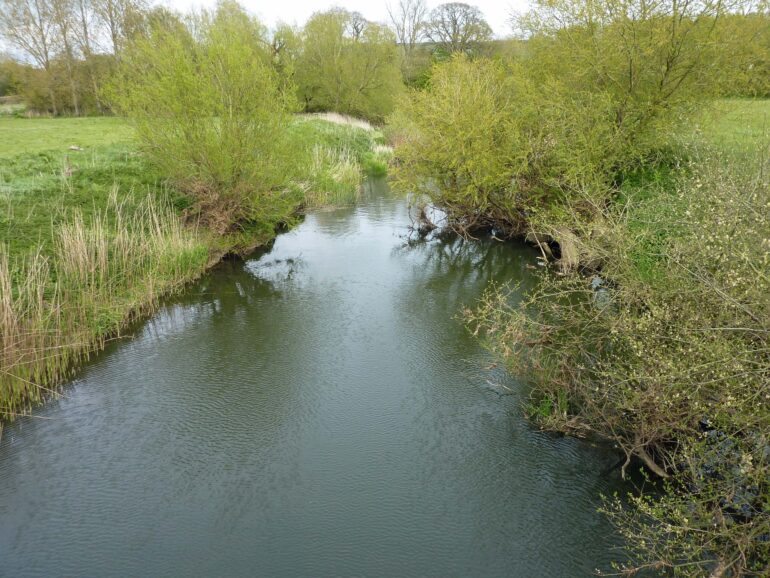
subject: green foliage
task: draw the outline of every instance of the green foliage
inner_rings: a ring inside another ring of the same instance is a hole
[[[463,232],[490,226],[502,228],[510,234],[523,234],[536,214],[545,210],[554,216],[570,205],[571,210],[590,211],[593,201],[576,195],[565,196],[571,191],[606,194],[607,172],[614,157],[615,126],[609,121],[608,105],[603,95],[583,95],[580,99],[562,91],[558,83],[539,90],[521,67],[487,59],[472,59],[459,54],[448,62],[435,66],[427,90],[411,94],[391,120],[395,130],[397,165],[396,180],[400,188],[422,195],[447,212],[453,226]]]
[[[457,228],[464,230],[493,225],[516,235],[531,227],[551,229],[579,215],[595,215],[611,197],[619,175],[648,162],[691,119],[699,103],[708,99],[721,68],[711,65],[723,44],[714,33],[714,22],[724,10],[722,3],[655,3],[608,0],[589,3],[562,0],[539,3],[517,22],[528,40],[511,51],[508,62],[456,58],[435,67],[426,91],[413,93],[392,119],[400,130],[396,154],[403,166],[401,183],[407,190],[427,194],[431,202],[448,211]]]
[[[721,93],[731,96],[756,97],[770,97],[770,5],[766,1],[759,3],[750,10],[743,13],[726,14],[717,24],[717,33],[726,45],[723,58],[727,60],[724,64],[722,77],[718,79]]]
[[[452,2],[439,5],[431,11],[424,26],[424,34],[435,46],[439,57],[445,57],[455,53],[478,54],[482,49],[493,37],[493,31],[478,8],[461,2]]]
[[[372,128],[364,128],[347,124],[348,120],[357,124],[362,124],[354,119],[338,118],[336,123],[309,116],[300,118],[291,125],[290,132],[291,138],[300,152],[299,170],[296,182],[304,192],[306,206],[332,205],[349,203],[357,199],[360,192],[363,175],[383,176],[387,173],[389,160],[392,153],[391,149],[384,145],[384,137]]]
[[[302,32],[302,50],[297,60],[295,77],[300,99],[307,111],[333,111],[378,121],[382,120],[393,108],[394,100],[401,88],[400,58],[393,33],[386,27],[373,23],[360,21],[355,14],[339,9],[313,14]]]
[[[18,89],[17,87],[19,81],[17,67],[16,63],[9,59],[7,59],[0,55],[0,97],[16,94]]]
[[[606,208],[599,224],[595,221],[580,231],[581,251],[600,272],[588,278],[580,274],[544,274],[540,285],[521,306],[510,306],[505,292],[491,291],[468,319],[477,332],[483,332],[489,345],[533,384],[532,416],[549,429],[607,438],[624,451],[629,460],[636,459],[667,481],[661,493],[632,497],[630,510],[623,502],[609,501],[606,509],[627,539],[630,561],[620,569],[629,575],[645,567],[680,576],[761,576],[770,562],[770,388],[770,326],[770,217],[770,189],[766,177],[766,156],[760,164],[735,162],[733,157],[707,150],[692,152],[689,167],[635,193],[627,189],[624,204]]]
[[[294,105],[291,96],[284,91],[270,63],[264,28],[234,4],[220,4],[215,14],[205,14],[187,28],[154,27],[148,36],[137,39],[127,51],[121,64],[120,78],[112,89],[112,101],[134,122],[138,140],[151,162],[182,191],[195,199],[197,213],[212,230],[224,232],[244,222],[261,222],[274,227],[294,210],[302,200],[287,186],[296,157],[287,132]]]

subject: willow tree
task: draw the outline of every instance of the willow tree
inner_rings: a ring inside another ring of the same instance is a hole
[[[309,112],[325,110],[360,116],[374,120],[381,120],[392,110],[395,97],[402,87],[399,54],[394,34],[388,28],[375,23],[363,22],[356,14],[340,9],[313,14],[302,32],[302,49],[297,59],[295,77],[301,101]]]
[[[54,6],[52,0],[0,0],[0,34],[9,44],[22,53],[44,71],[46,88],[50,98],[50,104],[54,115],[58,114],[58,109],[53,76],[54,59],[58,51],[58,40],[57,29],[54,16]]]
[[[405,79],[410,79],[413,75],[414,55],[419,41],[424,37],[426,19],[428,12],[425,0],[399,0],[397,6],[387,5],[390,22],[396,36],[397,41],[402,53],[402,69]]]
[[[148,158],[182,191],[193,199],[196,216],[215,231],[224,232],[255,226],[270,231],[291,213],[299,201],[288,189],[287,180],[293,164],[292,149],[287,132],[294,106],[293,95],[287,94],[271,64],[265,27],[231,1],[219,5],[217,10],[190,21],[161,19],[151,24],[148,33],[133,39],[123,54],[118,78],[112,91],[113,103],[134,122],[139,141]]]
[[[678,128],[677,121],[686,121],[688,112],[714,96],[720,78],[731,65],[724,51],[725,39],[718,34],[716,24],[726,15],[729,4],[721,0],[700,0],[692,1],[602,0],[588,3],[576,0],[537,0],[530,11],[517,20],[517,27],[528,40],[527,60],[531,77],[545,87],[558,86],[562,95],[579,99],[584,95],[601,95],[611,103],[612,120],[619,136],[614,146],[620,162],[641,157],[664,140],[666,134]]]

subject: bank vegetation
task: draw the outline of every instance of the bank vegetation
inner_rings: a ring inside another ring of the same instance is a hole
[[[589,2],[539,2],[514,21],[522,43],[512,58],[489,58],[459,54],[435,65],[426,87],[403,100],[391,119],[397,153],[396,182],[418,202],[443,209],[443,225],[467,237],[485,234],[530,240],[554,266],[545,268],[538,286],[521,304],[512,305],[509,287],[492,288],[478,306],[465,311],[470,328],[531,385],[530,416],[545,429],[606,440],[621,451],[621,475],[642,467],[653,483],[627,497],[608,497],[605,510],[628,540],[629,560],[615,569],[623,576],[645,571],[681,576],[766,576],[770,571],[770,324],[770,190],[768,184],[768,133],[745,149],[718,147],[695,131],[719,97],[731,94],[738,85],[757,87],[767,79],[755,66],[769,30],[767,6],[762,3],[601,1]]]
[[[233,1],[224,0],[212,11],[184,15],[131,0],[1,0],[0,34],[21,56],[0,61],[0,95],[14,95],[13,116],[119,114],[129,119],[134,141],[90,151],[94,156],[9,155],[0,177],[8,208],[0,232],[0,314],[2,346],[0,409],[8,418],[26,411],[125,323],[228,251],[244,251],[293,223],[309,206],[354,201],[362,175],[387,172],[390,154],[380,130],[325,122],[299,113],[336,112],[381,124],[394,147],[393,183],[420,205],[440,208],[445,220],[437,224],[469,238],[483,234],[532,242],[547,263],[529,297],[514,307],[507,287],[492,287],[480,303],[466,311],[469,327],[532,387],[528,414],[546,430],[604,439],[619,450],[619,473],[641,468],[651,483],[627,496],[607,497],[604,509],[627,539],[628,560],[615,571],[630,576],[642,571],[679,576],[767,576],[770,572],[770,347],[770,209],[766,97],[770,96],[770,18],[767,2],[744,0],[536,0],[529,11],[514,18],[511,39],[494,40],[480,10],[459,2],[429,8],[422,0],[401,0],[390,8],[391,27],[368,21],[359,13],[335,8],[317,13],[302,27],[266,27]],[[752,127],[709,120],[717,102],[756,109]],[[723,139],[705,133],[716,124],[727,128]]]

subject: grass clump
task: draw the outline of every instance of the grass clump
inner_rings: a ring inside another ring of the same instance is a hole
[[[51,251],[45,254],[40,250],[10,256],[6,245],[0,245],[0,414],[10,418],[22,413],[52,392],[50,387],[67,377],[78,362],[103,345],[105,337],[118,333],[131,316],[154,306],[160,297],[203,272],[209,260],[208,246],[195,230],[184,226],[173,210],[167,205],[149,198],[130,210],[119,200],[115,189],[105,211],[95,213],[87,222],[82,213],[75,211],[67,223],[57,226],[53,234]]]
[[[338,205],[355,201],[359,195],[362,177],[360,166],[352,153],[347,149],[337,149],[316,143],[312,150],[306,176],[307,180],[305,198],[306,205],[310,207],[329,205]]]
[[[304,191],[305,205],[311,207],[322,205],[349,203],[357,199],[360,193],[362,180],[365,176],[378,177],[387,175],[392,149],[384,143],[386,138],[368,123],[338,115],[306,115],[296,119],[290,128],[290,134],[304,160],[299,164],[296,179]]]

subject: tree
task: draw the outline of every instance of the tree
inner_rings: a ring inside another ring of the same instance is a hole
[[[76,24],[74,6],[71,0],[51,0],[52,14],[58,43],[62,49],[61,57],[64,63],[70,91],[70,100],[76,116],[80,116],[80,110],[78,88],[75,76],[76,56],[74,48],[74,36]]]
[[[120,62],[118,78],[111,90],[114,104],[134,122],[138,138],[149,159],[181,190],[194,199],[197,214],[208,227],[221,233],[247,226],[264,228],[268,233],[302,201],[287,186],[288,175],[294,170],[291,144],[287,132],[294,106],[293,98],[286,94],[272,66],[263,26],[235,4],[226,3],[213,14],[206,12],[183,28],[161,20],[152,24],[148,34],[137,37],[127,47]]]
[[[141,27],[143,18],[142,17],[148,10],[147,2],[143,0],[92,0],[93,10],[101,25],[105,27],[111,44],[111,51],[118,58],[126,41],[137,27]]]
[[[0,96],[14,95],[17,89],[16,85],[19,79],[18,76],[18,71],[19,65],[8,56],[0,52]]]
[[[409,78],[412,72],[414,51],[417,44],[424,32],[427,7],[425,0],[399,0],[396,9],[388,3],[387,8],[390,20],[398,43],[402,51],[402,66],[405,78]]]
[[[348,19],[346,31],[349,36],[355,40],[360,40],[363,33],[369,23],[361,13],[356,11],[348,12]]]
[[[602,96],[610,105],[618,139],[613,148],[628,160],[642,157],[651,144],[666,140],[665,134],[677,128],[676,120],[686,118],[686,112],[699,102],[716,95],[720,79],[733,65],[731,53],[725,51],[724,39],[717,34],[719,24],[728,11],[724,0],[704,0],[695,2],[630,0],[604,0],[587,3],[580,0],[536,0],[531,11],[520,18],[518,25],[528,39],[526,63],[533,79],[542,85],[557,83],[577,96],[590,93]]]
[[[47,88],[53,113],[57,115],[58,109],[53,84],[52,65],[57,47],[57,36],[54,15],[54,8],[50,0],[0,0],[0,31],[10,44],[21,51],[45,72]]]
[[[428,39],[438,45],[439,49],[446,54],[458,52],[470,53],[476,51],[482,43],[491,40],[493,33],[479,8],[463,3],[445,3],[432,10],[425,27],[425,34]]]
[[[74,5],[76,12],[77,27],[75,35],[80,50],[86,63],[88,75],[96,107],[99,113],[103,113],[103,108],[100,97],[100,90],[98,73],[94,57],[95,53],[94,38],[98,35],[99,31],[97,28],[98,24],[91,0],[74,0]]]
[[[401,79],[398,50],[393,33],[386,27],[366,21],[361,28],[361,19],[354,14],[341,9],[313,14],[302,32],[302,49],[297,61],[295,76],[300,96],[307,110],[328,110],[365,117],[374,120],[381,120],[392,110],[394,99],[401,87]]]
[[[295,74],[296,62],[300,52],[301,46],[301,41],[299,32],[289,25],[283,23],[279,23],[271,35],[270,44],[270,52],[272,64],[280,76],[284,83],[292,83]]]

